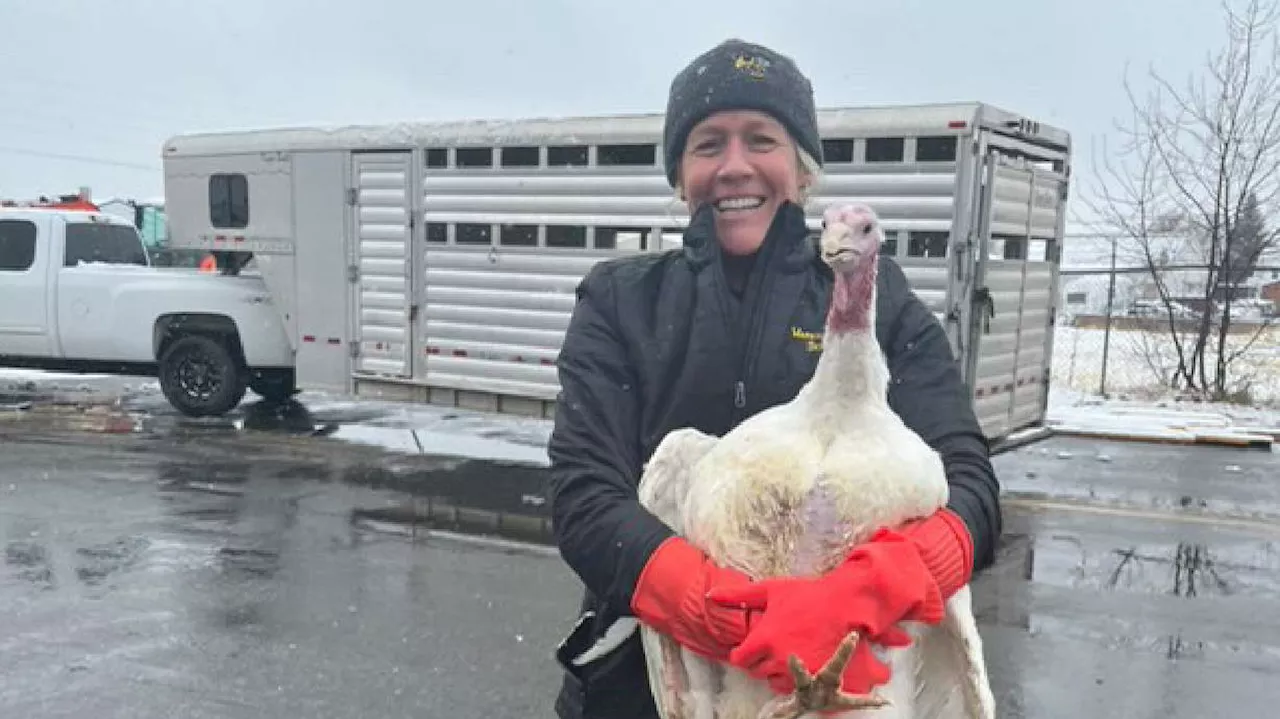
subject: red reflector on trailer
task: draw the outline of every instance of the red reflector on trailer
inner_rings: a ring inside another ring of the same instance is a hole
[[[311,335],[307,335],[303,337],[303,341],[308,343],[316,341],[316,337]]]
[[[967,125],[967,121],[961,120],[955,120],[948,123],[948,128],[953,129],[964,129]]]

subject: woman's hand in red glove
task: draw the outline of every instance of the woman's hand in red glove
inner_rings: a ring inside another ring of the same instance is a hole
[[[721,661],[727,660],[729,652],[743,640],[748,632],[750,613],[738,607],[728,607],[708,601],[709,593],[716,589],[747,585],[750,580],[746,575],[728,568],[719,567],[702,552],[678,536],[672,536],[662,543],[647,563],[634,590],[631,605],[632,612],[642,621],[700,655]]]
[[[842,688],[850,692],[867,692],[871,686],[888,680],[888,669],[871,655],[869,642],[902,647],[905,634],[893,626],[906,619],[933,624],[944,618],[943,597],[915,542],[896,532],[883,529],[853,551],[845,562],[821,577],[766,580],[743,586],[712,589],[708,598],[721,605],[762,613],[753,619],[746,639],[728,654],[728,661],[752,675],[786,689],[791,685],[786,659],[794,653],[811,673],[821,668],[851,631],[860,631],[863,636],[843,677]]]

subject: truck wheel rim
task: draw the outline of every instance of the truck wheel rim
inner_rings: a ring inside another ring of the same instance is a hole
[[[207,400],[219,391],[222,385],[222,378],[215,362],[203,354],[192,354],[183,359],[175,369],[176,379],[184,394],[194,399]]]

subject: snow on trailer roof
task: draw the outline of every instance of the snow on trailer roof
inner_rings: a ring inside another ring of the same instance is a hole
[[[663,114],[643,113],[588,116],[465,120],[336,126],[308,126],[193,133],[174,136],[165,142],[163,152],[166,157],[273,151],[312,151],[490,145],[544,144],[575,144],[655,142],[662,136]],[[1030,122],[1038,138],[1065,149],[1070,147],[1068,132],[980,102],[911,105],[828,108],[819,109],[819,124],[822,135],[869,135],[877,133],[912,134],[962,132],[976,125],[1007,130]]]

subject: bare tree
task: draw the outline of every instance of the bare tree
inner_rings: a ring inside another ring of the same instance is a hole
[[[1163,307],[1178,361],[1171,384],[1223,398],[1229,394],[1231,364],[1259,338],[1262,328],[1241,348],[1231,349],[1228,343],[1236,283],[1249,276],[1263,251],[1276,243],[1276,230],[1266,231],[1261,220],[1280,210],[1280,47],[1276,33],[1280,12],[1276,0],[1249,0],[1242,10],[1225,5],[1226,41],[1224,49],[1208,59],[1201,73],[1180,89],[1152,69],[1153,90],[1140,100],[1126,78],[1125,85],[1132,109],[1129,123],[1117,125],[1124,142],[1117,152],[1103,154],[1096,198],[1085,199],[1097,222],[1118,234],[1147,269]],[[1177,290],[1171,286],[1172,266],[1186,265],[1189,259],[1203,268],[1196,282],[1197,312],[1187,321]]]

